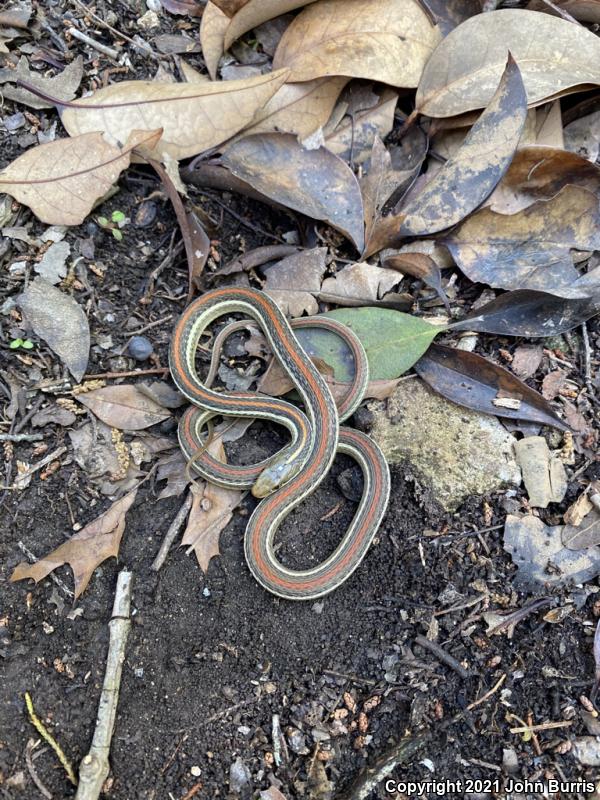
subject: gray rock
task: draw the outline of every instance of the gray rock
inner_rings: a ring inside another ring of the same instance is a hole
[[[372,435],[381,447],[389,463],[409,463],[414,470],[414,477],[428,485],[438,502],[448,511],[454,511],[468,496],[486,494],[500,489],[520,485],[521,473],[514,456],[515,437],[507,431],[495,417],[478,413],[454,404],[431,391],[420,379],[401,382],[386,404],[373,404],[369,407],[374,413]]]
[[[229,777],[229,786],[231,791],[238,794],[242,792],[242,790],[249,786],[251,781],[251,773],[247,766],[243,763],[242,759],[238,757],[230,766]]]
[[[149,358],[153,351],[153,345],[145,336],[133,336],[128,345],[128,351],[131,356],[138,361],[143,361]]]

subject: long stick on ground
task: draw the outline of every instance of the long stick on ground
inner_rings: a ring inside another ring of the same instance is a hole
[[[75,800],[97,800],[101,792],[104,783],[109,773],[109,754],[116,716],[122,670],[128,633],[131,625],[130,614],[132,583],[132,573],[123,569],[118,577],[112,616],[109,624],[110,638],[106,669],[102,691],[99,703],[96,725],[90,750],[81,762],[78,787]]]

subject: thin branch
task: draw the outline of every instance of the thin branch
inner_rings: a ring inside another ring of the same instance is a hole
[[[123,569],[119,574],[116,589],[112,617],[109,623],[110,637],[105,676],[99,704],[96,725],[90,750],[80,763],[79,784],[74,800],[98,800],[104,783],[109,773],[109,763],[108,759],[115,723],[123,664],[125,659],[125,649],[131,624],[130,613],[132,586],[132,573]]]

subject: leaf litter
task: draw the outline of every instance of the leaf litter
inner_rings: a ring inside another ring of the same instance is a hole
[[[599,277],[597,112],[584,93],[600,85],[598,35],[569,17],[595,23],[593,2],[530,3],[531,10],[465,3],[406,0],[222,0],[206,3],[199,31],[183,19],[176,38],[162,32],[145,49],[161,63],[157,75],[104,73],[104,86],[85,78],[80,100],[73,99],[83,77],[81,55],[63,65],[27,48],[28,26],[19,15],[0,23],[1,52],[12,56],[0,77],[12,115],[2,117],[8,164],[1,175],[0,248],[13,294],[2,298],[11,359],[5,419],[27,421],[49,441],[63,428],[73,461],[35,451],[4,449],[13,484],[25,493],[69,469],[113,505],[46,557],[16,569],[12,580],[43,577],[65,562],[74,568],[77,596],[85,589],[96,566],[119,550],[126,514],[143,479],[154,474],[159,499],[193,493],[183,543],[192,548],[203,571],[220,552],[219,539],[242,495],[197,482],[191,486],[173,432],[181,399],[128,379],[138,373],[165,373],[162,361],[177,303],[184,300],[173,233],[161,266],[154,268],[134,318],[121,316],[132,294],[119,295],[120,265],[106,253],[111,230],[44,240],[37,221],[59,225],[92,224],[91,209],[109,199],[120,220],[121,254],[145,271],[166,220],[151,215],[166,191],[175,209],[188,271],[187,299],[213,285],[253,285],[271,294],[290,317],[328,313],[352,327],[366,347],[371,373],[365,397],[388,398],[405,378],[424,381],[453,402],[498,418],[525,437],[514,445],[526,483],[492,506],[482,503],[480,529],[506,516],[505,546],[517,567],[514,587],[537,593],[591,580],[598,572],[598,517],[589,483],[597,447]],[[339,339],[309,327],[298,335],[337,399],[346,393],[353,366]],[[253,334],[241,344],[227,341],[220,374],[226,387],[252,386],[268,348]],[[124,206],[118,189],[147,183],[151,162],[163,182],[156,194],[139,189],[144,215]],[[121,345],[138,326],[154,346],[146,366],[128,362]],[[291,388],[273,363],[258,380],[259,391],[280,395]],[[86,384],[74,391],[62,363],[76,382],[83,381],[90,362],[109,385]],[[332,784],[315,752],[308,778],[331,792]],[[197,4],[163,0],[167,12],[200,17]],[[569,600],[569,616],[551,612],[546,621],[567,625],[581,607]],[[43,407],[26,418],[26,409],[38,393]],[[228,439],[244,449],[245,426]],[[182,46],[189,55],[184,65],[170,55]],[[55,106],[70,137],[56,128]],[[228,240],[225,219],[240,225]],[[132,225],[150,219],[145,235]],[[253,199],[240,208],[237,191]],[[243,69],[263,73],[239,79]],[[41,390],[55,396],[46,406]]]

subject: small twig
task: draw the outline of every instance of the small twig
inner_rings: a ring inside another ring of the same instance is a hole
[[[0,433],[0,441],[17,442],[30,442],[39,441],[43,439],[43,434],[26,434],[4,433]]]
[[[523,725],[519,727],[510,728],[510,733],[516,734],[521,733],[528,733],[572,726],[574,721],[561,720],[561,721],[543,723],[535,725]]]
[[[472,676],[472,673],[460,664],[460,662],[444,650],[441,646],[421,635],[416,635],[415,640],[416,644],[429,651],[440,661],[448,666],[456,672],[461,678],[466,679]]]
[[[109,623],[110,637],[105,676],[101,696],[99,701],[96,725],[90,750],[80,763],[80,780],[75,800],[95,800],[99,797],[104,783],[109,773],[109,763],[108,758],[115,724],[122,670],[125,657],[125,649],[131,624],[130,613],[132,586],[132,573],[123,569],[119,574],[113,607],[112,617]]]
[[[362,684],[366,685],[373,686],[377,685],[377,681],[365,678],[351,674],[343,673],[333,670],[324,670],[324,674],[330,675],[336,677],[340,677],[357,684]]]
[[[128,336],[140,335],[157,326],[172,319],[173,314],[168,314],[168,315],[160,319],[150,323],[137,330],[132,330],[128,332]]]
[[[78,0],[70,0],[73,4],[78,7],[84,12],[86,16],[90,18],[99,25],[112,32],[118,38],[129,42],[138,51],[143,52],[152,57],[153,59],[158,60],[158,56],[152,51],[149,45],[145,48],[140,46],[140,44],[126,34],[116,29],[89,9],[86,5]]]
[[[64,446],[57,449],[42,459],[27,471],[17,476],[16,480],[19,484],[33,475],[48,463],[58,458],[68,450]],[[12,486],[0,487],[1,488],[9,489],[13,490],[19,487],[14,485]]]
[[[503,674],[494,686],[486,693],[480,698],[468,705],[466,710],[469,711],[481,704],[487,701],[502,685],[506,679],[507,674]]]
[[[118,372],[108,372],[96,374],[87,374],[84,376],[84,380],[108,380],[129,377],[133,377],[157,374],[169,374],[169,367],[159,367],[157,368],[151,368],[143,370],[137,370]]]
[[[16,434],[20,432],[39,409],[43,403],[45,399],[44,397],[40,397],[32,406],[32,408],[23,417],[17,424],[15,424],[11,432],[11,433]]]
[[[74,597],[73,593],[60,578],[52,572],[47,576],[69,597]],[[39,559],[20,539],[17,543],[17,545],[22,552],[35,564]]]
[[[40,735],[54,751],[65,771],[70,781],[73,785],[77,785],[77,778],[71,765],[67,757],[59,744],[49,732],[41,721],[37,716],[34,709],[32,700],[29,692],[25,692],[25,701],[28,714],[30,721]]]
[[[192,493],[188,492],[184,501],[177,514],[173,520],[166,533],[158,553],[155,558],[151,566],[154,571],[159,571],[162,566],[175,539],[179,533],[191,509],[193,500]]]
[[[593,395],[593,389],[591,369],[591,355],[592,355],[586,322],[583,322],[581,326],[584,356],[584,379],[589,392]]]
[[[542,608],[547,605],[551,605],[554,601],[552,597],[545,597],[532,602],[517,610],[507,615],[497,624],[488,630],[487,633],[489,635],[504,629],[512,627],[522,620],[530,614]]]
[[[280,723],[280,719],[278,714],[273,714],[272,719],[272,733],[273,755],[276,766],[280,767],[284,760],[287,760],[287,753],[285,753],[285,759],[282,758],[282,742],[285,749],[285,740],[282,733]]]
[[[77,39],[116,61],[118,60],[119,52],[115,49],[102,44],[98,42],[91,37],[74,27],[67,28],[67,33],[74,38]]]
[[[52,800],[52,795],[51,793],[42,782],[37,773],[34,766],[31,754],[33,750],[38,744],[33,739],[29,739],[25,749],[25,759],[27,768],[31,778],[43,797],[48,800]]]
[[[203,786],[203,783],[199,781],[195,784],[190,789],[182,798],[182,800],[190,800],[197,795],[200,790]]]

